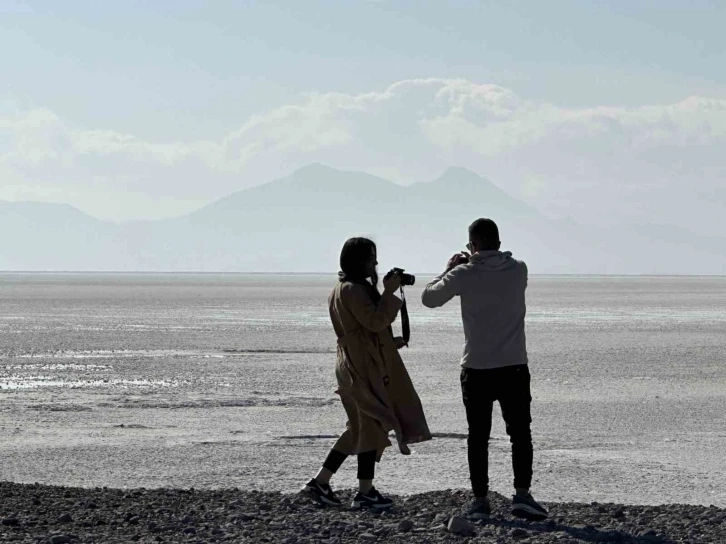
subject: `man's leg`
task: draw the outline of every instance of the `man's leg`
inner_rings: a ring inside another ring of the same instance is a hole
[[[461,375],[462,396],[465,408],[469,431],[468,436],[468,460],[472,489],[475,497],[480,500],[485,501],[488,493],[488,443],[491,431],[493,402],[489,393],[488,386],[490,382],[487,376],[491,371],[463,368]]]
[[[501,373],[499,401],[506,427],[506,431],[510,438],[515,489],[527,492],[531,486],[533,458],[533,449],[530,425],[532,420],[530,411],[531,399],[529,370],[527,365],[518,365],[501,369]]]
[[[547,518],[548,512],[529,494],[532,478],[533,450],[530,426],[532,420],[530,411],[531,399],[529,370],[526,364],[502,368],[500,403],[503,416],[512,447],[512,460],[516,493],[513,499],[512,514],[521,517],[532,520],[542,520]]]

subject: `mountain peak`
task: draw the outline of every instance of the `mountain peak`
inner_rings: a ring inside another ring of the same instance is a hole
[[[459,201],[463,198],[476,202],[491,208],[500,210],[505,213],[520,215],[537,215],[536,211],[523,202],[511,196],[501,189],[493,182],[468,169],[462,167],[450,166],[439,177],[429,182],[415,184],[411,187],[420,194],[425,194],[429,198],[435,198],[440,202]]]
[[[481,186],[488,185],[495,186],[490,181],[473,171],[463,167],[453,166],[449,166],[442,174],[429,183],[436,184],[445,184],[449,185],[453,184],[462,185],[460,184]]]
[[[292,173],[290,177],[297,178],[309,178],[314,176],[338,174],[343,173],[341,171],[321,163],[314,162],[300,168],[299,168]]]
[[[325,190],[329,191],[345,189],[352,190],[356,187],[365,188],[365,191],[384,190],[393,183],[382,178],[363,172],[337,169],[320,163],[312,163],[296,170],[288,176],[270,184],[280,184],[284,186],[319,191]]]
[[[475,172],[464,167],[454,166],[449,166],[442,174],[439,179],[443,178],[456,177],[460,179],[465,177],[475,179],[485,179]]]

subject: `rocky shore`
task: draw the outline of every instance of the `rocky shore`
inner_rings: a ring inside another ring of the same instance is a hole
[[[686,505],[639,506],[616,504],[545,503],[551,518],[545,522],[527,522],[510,516],[508,499],[499,495],[492,496],[493,515],[489,521],[472,524],[461,519],[470,499],[469,492],[448,490],[395,498],[395,506],[384,513],[318,506],[305,495],[236,490],[74,488],[0,482],[0,542],[46,543],[55,544],[157,542],[213,543],[228,542],[289,544],[319,542],[331,544],[361,542],[474,543],[581,543],[604,542],[639,543],[692,543],[717,544],[726,543],[726,510],[714,507]],[[353,493],[342,490],[339,495],[347,505]]]

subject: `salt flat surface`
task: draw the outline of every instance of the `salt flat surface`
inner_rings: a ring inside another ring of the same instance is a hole
[[[332,276],[0,274],[0,480],[86,486],[129,486],[236,487],[293,491],[315,472],[346,420],[334,392],[334,340],[325,302],[334,280]],[[543,499],[654,504],[670,502],[726,505],[726,278],[534,277],[529,280],[527,333],[532,372],[536,494]],[[462,336],[457,303],[432,311],[419,305],[419,287],[407,290],[414,341],[402,354],[420,394],[435,440],[416,446],[410,458],[389,450],[378,467],[379,487],[398,494],[468,486],[466,463],[466,427],[458,383]],[[497,410],[490,455],[492,488],[506,494],[511,488],[509,445]],[[354,485],[355,462],[349,462],[335,479],[340,488]]]

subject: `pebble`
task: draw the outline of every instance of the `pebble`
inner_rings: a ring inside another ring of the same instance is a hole
[[[19,522],[17,518],[6,518],[2,520],[2,525],[7,526],[15,526],[19,525]]]
[[[398,523],[397,530],[400,532],[406,533],[409,532],[413,529],[414,525],[412,521],[408,519],[403,519]]]
[[[477,533],[474,525],[465,519],[457,516],[453,516],[449,521],[447,528],[448,532],[465,536],[471,535]]]
[[[73,521],[73,520],[72,516],[68,513],[64,513],[58,518],[58,522],[65,523],[69,523]]]

